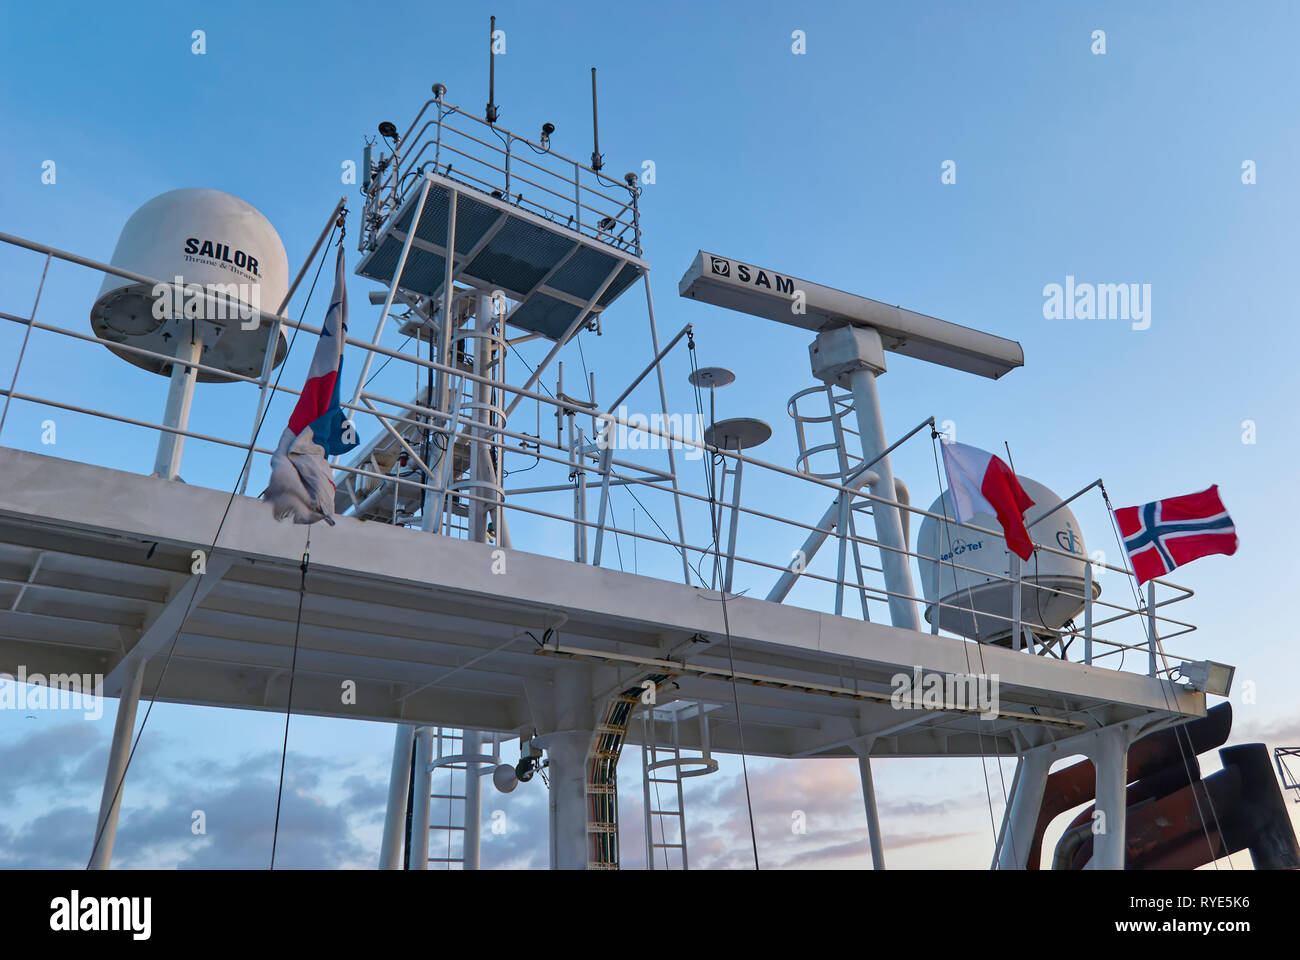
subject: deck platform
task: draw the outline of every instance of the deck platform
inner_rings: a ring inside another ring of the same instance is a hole
[[[718,596],[702,588],[340,516],[336,527],[314,526],[294,689],[295,713],[514,732],[526,725],[555,730],[553,678],[573,656],[592,663],[598,697],[620,692],[666,658],[682,663],[680,674],[660,691],[660,703],[678,698],[720,705],[710,713],[712,748],[723,753],[739,749],[726,633]],[[203,577],[191,575],[193,551],[209,549],[230,493],[0,447],[0,671],[103,673],[107,695],[118,695],[127,657],[145,655],[144,698],[284,711],[306,528],[274,523],[264,503],[237,495]],[[1005,755],[1103,726],[1148,717],[1153,725],[1205,715],[1205,695],[1161,679],[1042,657],[739,596],[727,602],[746,752],[776,757],[851,756],[866,742],[873,756],[952,756]],[[917,668],[948,674],[985,673],[999,676],[1002,717],[992,721],[949,711],[897,709],[887,701],[893,676]],[[556,633],[546,651],[535,640],[558,623]],[[355,705],[341,694],[348,680],[356,681]],[[693,745],[687,723],[682,746]]]
[[[439,300],[445,280],[448,225],[452,194],[457,196],[454,237],[453,282],[501,292],[520,303],[508,316],[509,324],[557,341],[577,318],[587,313],[599,314],[627,290],[648,264],[623,247],[607,243],[526,209],[515,203],[439,174],[426,173],[429,189],[398,287]],[[376,247],[365,255],[356,270],[358,275],[390,285],[419,203],[420,190],[410,189],[401,206],[376,237]]]

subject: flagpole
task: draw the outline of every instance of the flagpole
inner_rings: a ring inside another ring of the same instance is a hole
[[[339,200],[326,222],[308,256],[304,261],[277,310],[270,333],[260,378],[260,393],[249,444],[249,452],[243,468],[238,489],[240,495],[245,494],[250,477],[253,454],[252,449],[256,443],[266,405],[271,372],[274,367],[281,325],[281,316],[291,300],[305,275],[331,231],[337,226],[337,222],[346,205],[346,195]]]
[[[1149,655],[1149,676],[1157,677],[1156,657],[1157,643],[1155,605],[1155,577],[1147,582],[1147,624]],[[1122,554],[1126,552],[1124,540],[1119,528],[1116,512],[1103,483],[1100,479],[1097,483],[1100,487],[1109,516],[1114,534]],[[1135,614],[1141,614],[1140,581],[1135,592]],[[1136,567],[1130,555],[1126,571],[1137,582]],[[1162,653],[1167,674],[1170,669],[1167,656]]]
[[[1024,642],[1023,611],[1023,569],[1021,557],[1009,549],[1014,580],[1012,602],[1014,617],[1013,623],[1014,633],[1014,651],[1020,651]],[[1004,447],[1007,453],[1007,463],[1017,484],[1019,482],[1008,442],[1004,440]],[[1026,648],[1031,655],[1034,651],[1033,631],[1029,630],[1030,639]],[[1031,548],[1033,548],[1033,539],[1029,537]],[[1025,528],[1028,536],[1028,523]]]
[[[1052,514],[1064,507],[1091,489],[1102,485],[1102,480],[1099,478],[1078,491],[1074,494],[1055,505],[1033,521],[1028,526],[1036,525],[1044,520]]]

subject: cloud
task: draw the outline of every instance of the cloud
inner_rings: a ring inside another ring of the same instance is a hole
[[[1234,728],[1230,743],[1266,742],[1270,749],[1281,746],[1300,746],[1300,716],[1269,721],[1258,721],[1251,719],[1243,722],[1238,718],[1234,723]]]
[[[374,867],[378,849],[358,836],[357,828],[382,818],[387,786],[353,771],[356,765],[347,759],[289,752],[277,833],[275,815],[280,760],[278,751],[262,751],[225,764],[193,760],[161,763],[160,752],[169,746],[166,735],[151,735],[141,741],[128,772],[114,851],[115,867],[260,868],[268,866],[275,835],[277,868]],[[0,823],[0,868],[82,868],[87,864],[93,841],[108,741],[90,722],[73,723],[30,731],[0,749],[0,762],[7,771],[21,771],[21,776],[0,779],[0,798],[10,808],[5,822]],[[16,798],[33,793],[43,812],[24,821]],[[205,833],[195,834],[196,812],[201,810]]]
[[[377,861],[387,797],[386,757],[364,766],[356,756],[290,751],[277,834],[275,819],[280,750],[256,750],[212,760],[196,756],[162,730],[150,731],[132,760],[114,853],[115,866],[143,868],[267,868],[274,836],[277,868],[373,868]],[[748,760],[749,791],[736,758],[726,757],[720,772],[684,783],[691,868],[752,869],[754,861],[749,814],[751,807],[762,868],[861,868],[871,864],[859,774],[854,760]],[[107,749],[107,730],[85,721],[29,730],[0,749],[0,763],[23,774],[0,781],[5,813],[0,819],[0,868],[84,868],[92,841]],[[895,768],[888,761],[876,765],[886,852],[919,848],[924,862],[965,860],[952,853],[986,832],[986,797],[982,789],[953,796],[951,776],[928,781],[922,771],[923,789],[889,790]],[[483,778],[480,864],[486,869],[545,869],[549,864],[548,792],[540,777],[501,795]],[[621,865],[630,869],[645,868],[645,826],[639,757],[629,752],[620,772]],[[446,856],[447,833],[433,832],[430,854]],[[675,796],[651,797],[656,806],[675,807]],[[195,835],[196,811],[201,811],[206,833]],[[452,854],[460,855],[459,834],[453,834]],[[676,868],[680,854],[668,851],[669,864]],[[671,835],[677,828],[671,818],[663,818]],[[653,827],[657,839],[662,828],[659,817]]]
[[[172,857],[179,868],[268,868],[274,839],[276,868],[328,868],[375,865],[364,845],[353,837],[349,824],[348,799],[330,803],[315,791],[319,779],[313,772],[288,772],[276,827],[276,779],[255,774],[222,784],[173,791],[164,803],[124,815],[116,844],[124,867],[172,865],[164,862]],[[201,811],[206,833],[197,836],[192,829],[197,811]],[[299,762],[310,758],[294,755]]]
[[[549,865],[549,806],[547,788],[536,778],[526,784],[520,784],[512,794],[503,795],[486,785],[482,795],[483,821],[481,827],[480,864],[483,869],[546,869]],[[499,824],[500,833],[493,832],[493,823]]]
[[[0,747],[0,768],[7,774],[0,778],[0,802],[11,804],[17,797],[18,791],[36,783],[42,789],[55,782],[62,784],[92,782],[103,777],[103,765],[107,743],[90,723],[71,723],[37,727],[15,741]],[[101,764],[97,777],[89,761],[97,755]]]
[[[83,869],[88,862],[95,826],[95,813],[83,807],[65,806],[53,809],[26,823],[17,831],[5,826],[0,828],[0,867],[8,869]]]

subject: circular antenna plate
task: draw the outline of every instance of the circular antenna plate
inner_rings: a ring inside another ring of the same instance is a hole
[[[705,367],[692,371],[688,378],[691,385],[708,389],[730,385],[735,379],[735,374],[726,368],[718,367]]]
[[[705,430],[704,438],[706,443],[720,449],[735,450],[749,450],[757,447],[768,440],[772,434],[772,429],[765,421],[755,418],[733,418],[719,421]]]
[[[495,768],[492,776],[494,785],[500,793],[510,793],[515,789],[519,782],[514,769],[511,765],[502,763]]]

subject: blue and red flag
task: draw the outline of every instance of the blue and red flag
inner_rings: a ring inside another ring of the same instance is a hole
[[[326,457],[339,455],[357,446],[358,440],[340,405],[340,381],[348,313],[344,269],[344,253],[340,243],[332,298],[309,369],[305,384],[271,461],[271,479],[262,496],[271,503],[276,520],[293,519],[295,523],[312,523],[322,519],[333,526],[334,483]]]
[[[1200,492],[1116,510],[1115,515],[1121,535],[1139,584],[1166,575],[1179,566],[1201,557],[1216,554],[1233,555],[1239,545],[1235,527],[1219,496],[1218,487],[1214,485]]]

